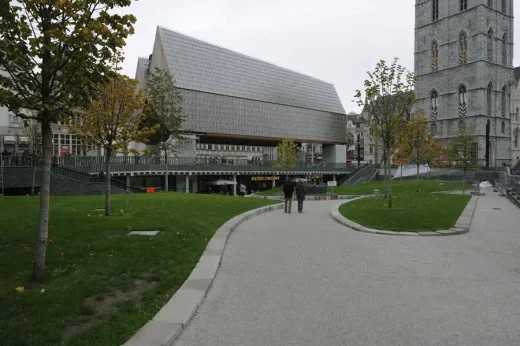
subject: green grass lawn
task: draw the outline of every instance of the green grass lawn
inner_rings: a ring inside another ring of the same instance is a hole
[[[327,192],[331,193],[333,192],[338,195],[366,195],[373,194],[374,189],[379,189],[382,194],[384,191],[384,181],[377,181],[364,184],[349,186],[329,187]],[[419,184],[419,189],[423,192],[431,192],[440,191],[461,190],[463,186],[461,182],[444,181],[440,181],[438,185],[435,180],[421,180]],[[417,184],[416,180],[393,180],[392,185],[394,193],[409,192],[415,192],[417,188]],[[259,192],[258,195],[269,196],[282,196],[283,194],[282,188],[275,188],[275,189]],[[470,189],[472,185],[466,184],[466,189]]]
[[[0,345],[83,345],[87,346],[121,345],[158,312],[190,274],[210,239],[220,225],[234,216],[246,211],[274,202],[256,199],[170,193],[155,194],[121,195],[112,197],[113,217],[104,217],[102,211],[93,211],[103,207],[103,196],[57,197],[51,199],[51,209],[47,267],[48,280],[43,283],[33,283],[30,279],[38,219],[38,199],[30,197],[0,197],[1,222],[0,227]],[[161,230],[158,236],[127,236],[129,230]],[[14,291],[18,287],[25,287],[23,292]]]
[[[403,180],[402,182],[394,181],[393,188],[393,205],[391,209],[387,208],[387,200],[382,196],[372,197],[344,204],[340,208],[340,213],[349,219],[357,223],[370,228],[393,231],[428,231],[446,229],[453,227],[470,199],[470,195],[457,195],[439,194],[431,193],[437,190],[436,181],[421,181],[420,192],[416,192],[416,182],[412,180]],[[378,187],[382,194],[384,190],[382,182],[376,182],[357,186],[349,187],[355,188],[356,194],[367,194]],[[439,187],[440,192],[458,189],[462,189],[462,182],[443,182]],[[468,190],[471,185],[465,185]]]

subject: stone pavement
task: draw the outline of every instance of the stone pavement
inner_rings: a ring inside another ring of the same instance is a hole
[[[479,198],[470,233],[448,237],[398,237],[360,233],[347,229],[330,218],[330,206],[341,201],[306,202],[304,214],[288,214],[278,211],[258,216],[240,226],[232,235],[226,248],[221,267],[205,301],[174,346],[223,345],[296,345],[411,345],[486,345],[520,345],[520,210],[504,197],[487,189],[486,195]]]

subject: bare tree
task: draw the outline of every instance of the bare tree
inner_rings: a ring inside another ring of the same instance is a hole
[[[179,143],[183,140],[181,132],[182,123],[184,121],[182,105],[183,99],[181,93],[175,86],[173,78],[167,69],[156,69],[148,80],[146,88],[146,96],[149,103],[147,118],[146,117],[145,126],[151,127],[158,124],[160,126],[155,133],[148,138],[148,143],[155,146],[156,151],[165,158],[165,191],[169,190],[168,182],[169,168],[168,162],[170,154],[174,154],[178,147]]]

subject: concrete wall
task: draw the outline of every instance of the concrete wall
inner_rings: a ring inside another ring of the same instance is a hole
[[[323,148],[323,160],[325,164],[330,163],[334,164],[339,163],[346,163],[346,159],[347,149],[346,145],[324,145]]]

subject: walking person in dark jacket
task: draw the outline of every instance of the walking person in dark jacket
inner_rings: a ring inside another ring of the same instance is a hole
[[[284,185],[283,187],[283,191],[285,196],[285,213],[291,213],[292,200],[294,191],[294,187],[292,183],[291,182],[287,180]]]
[[[303,211],[303,202],[305,198],[305,188],[301,181],[299,181],[296,187],[296,195],[298,203],[298,213],[302,213]]]

